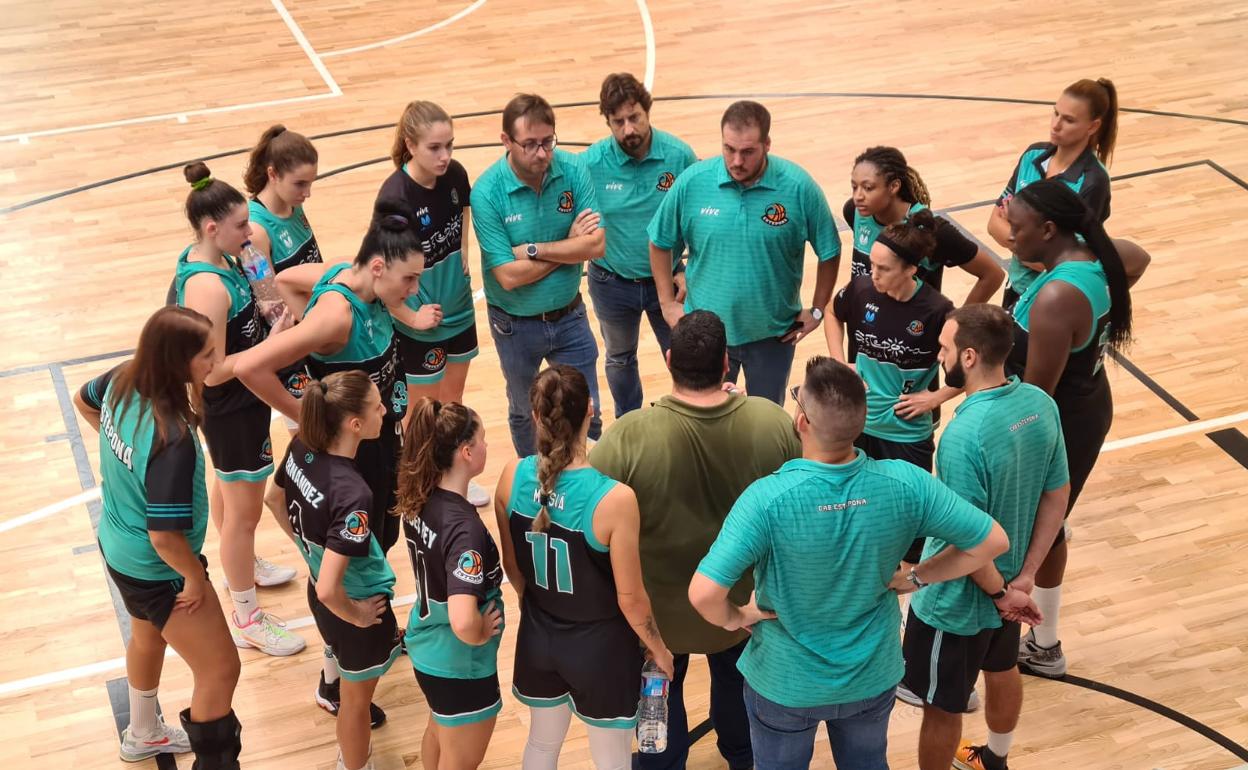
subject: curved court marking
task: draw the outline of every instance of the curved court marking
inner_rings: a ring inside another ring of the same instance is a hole
[[[655,37],[652,21],[646,0],[635,0],[641,17],[644,32],[646,53],[643,83],[647,90],[652,90],[655,71],[656,56]]]
[[[453,15],[441,21],[418,30],[381,41],[352,47],[324,52],[319,55],[323,58],[327,58],[347,55],[380,48],[407,41],[419,37],[447,26],[467,16],[486,4],[487,0],[477,0],[475,2]]]

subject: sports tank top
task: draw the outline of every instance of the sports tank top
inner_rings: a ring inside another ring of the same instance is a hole
[[[1078,346],[1072,348],[1054,392],[1054,399],[1061,403],[1064,399],[1077,398],[1094,393],[1104,375],[1103,360],[1108,344],[1110,329],[1109,318],[1111,303],[1106,275],[1099,261],[1069,261],[1039,274],[1013,308],[1015,343],[1008,360],[1007,373],[1022,376],[1027,360],[1031,309],[1038,294],[1049,282],[1060,281],[1072,285],[1086,297],[1091,307],[1093,322],[1086,339]]]
[[[230,306],[227,314],[226,337],[224,355],[231,355],[254,347],[266,338],[269,329],[261,317],[249,284],[241,267],[235,258],[224,254],[227,267],[223,268],[204,262],[193,262],[188,259],[193,246],[188,246],[179,256],[175,276],[175,288],[178,306],[185,307],[186,282],[195,275],[209,273],[217,276],[229,294]],[[258,404],[260,400],[236,378],[214,386],[204,386],[203,393],[205,413],[209,417],[229,413]]]
[[[602,498],[618,483],[591,467],[563,471],[557,478],[552,501],[548,507],[551,523],[545,532],[532,532],[532,524],[540,510],[536,454],[518,462],[513,480],[508,512],[508,521],[519,569],[526,579],[525,604],[531,602],[548,615],[567,622],[595,622],[619,617],[620,613],[608,546],[597,541],[592,528],[594,513]]]
[[[321,297],[335,292],[345,297],[351,306],[353,322],[347,345],[333,354],[314,353],[307,359],[308,374],[318,379],[334,372],[352,370],[364,370],[378,387],[382,400],[387,406],[385,420],[390,423],[399,420],[404,415],[407,405],[407,393],[405,375],[400,360],[398,344],[390,314],[380,299],[367,304],[347,286],[333,282],[334,278],[352,266],[346,262],[330,267],[314,287],[306,311],[310,313]]]
[[[256,198],[248,201],[249,219],[265,228],[270,242],[270,260],[276,273],[293,266],[309,263],[321,263],[322,259],[317,242],[307,219],[301,206],[295,206],[290,216],[280,217],[271,212]]]

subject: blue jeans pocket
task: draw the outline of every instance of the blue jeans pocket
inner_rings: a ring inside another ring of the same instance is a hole
[[[488,308],[488,317],[491,329],[495,334],[505,337],[510,337],[513,333],[513,320],[506,314],[493,308]]]
[[[810,729],[810,720],[796,714],[792,711],[767,699],[751,689],[746,691],[745,697],[750,701],[750,708],[756,720],[772,731],[783,733],[799,733]]]

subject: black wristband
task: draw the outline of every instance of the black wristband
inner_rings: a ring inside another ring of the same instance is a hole
[[[989,595],[992,600],[995,601],[999,600],[1005,597],[1007,593],[1008,584],[1003,584],[1003,587],[997,592]]]

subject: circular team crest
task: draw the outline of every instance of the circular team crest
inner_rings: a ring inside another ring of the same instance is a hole
[[[312,452],[305,453],[305,462],[310,464],[314,461],[314,456]]]
[[[462,553],[452,575],[465,582],[479,584],[483,582],[483,561],[480,553],[474,550],[469,550]]]
[[[771,226],[779,227],[789,222],[786,209],[781,203],[773,203],[767,207],[762,218],[764,222]]]
[[[266,438],[262,446],[260,455],[263,462],[271,462],[273,458],[271,439]]]
[[[441,347],[436,347],[429,350],[426,354],[422,366],[429,371],[439,371],[445,365],[446,359],[446,355],[445,350]]]
[[[923,323],[917,319],[912,321],[907,327],[907,332],[914,336],[920,336],[925,332],[925,327]]]
[[[675,180],[675,176],[670,172],[664,172],[659,175],[656,187],[657,190],[666,192],[671,188]]]
[[[285,384],[286,389],[296,398],[301,398],[311,378],[306,372],[299,371],[291,374],[287,377]]]
[[[365,511],[353,511],[346,517],[343,528],[339,534],[346,539],[359,543],[367,539],[369,535],[368,517]]]
[[[559,195],[558,204],[558,213],[572,213],[574,206],[574,199],[571,191],[564,191]]]

